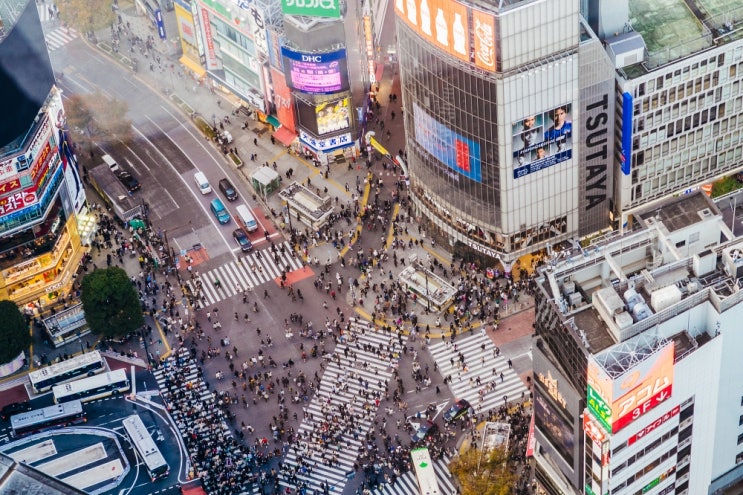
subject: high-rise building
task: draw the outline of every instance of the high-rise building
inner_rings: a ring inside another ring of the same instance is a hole
[[[610,221],[615,98],[613,68],[600,42],[581,17],[577,0],[551,0],[484,2],[413,0],[396,0],[398,48],[407,140],[407,158],[414,204],[427,223],[431,233],[452,245],[456,255],[480,254],[499,259],[507,270],[520,255],[607,227]]]
[[[3,100],[3,116],[0,120],[0,299],[11,299],[29,311],[43,308],[69,293],[84,252],[82,237],[90,235],[92,228],[86,215],[85,193],[78,171],[66,122],[60,91],[55,85],[55,80],[35,2],[29,2],[17,16],[3,11],[4,36],[0,42],[0,88]]]
[[[537,479],[544,492],[552,494],[670,494],[739,493],[743,482],[743,400],[741,348],[743,340],[738,323],[743,316],[741,282],[743,274],[743,242],[735,239],[714,203],[699,191],[636,213],[637,228],[632,232],[598,238],[580,254],[545,267],[540,276],[536,296],[536,339],[534,349],[534,429]]]
[[[503,0],[499,2],[396,0],[400,68],[408,144],[406,148],[414,205],[433,235],[453,246],[454,253],[465,256],[479,254],[499,259],[506,269],[520,255],[605,229],[631,226],[632,212],[742,169],[743,161],[740,115],[743,104],[743,39],[738,28],[743,19],[743,8],[737,0],[699,1],[667,0],[650,5],[640,0]]]

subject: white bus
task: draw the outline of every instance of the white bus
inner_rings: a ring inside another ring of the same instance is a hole
[[[53,386],[54,403],[60,403],[67,402],[78,399],[85,402],[115,394],[130,391],[130,382],[124,369],[117,370],[59,385]]]
[[[98,351],[85,353],[29,373],[29,377],[32,387],[37,394],[49,390],[55,385],[73,380],[85,375],[90,376],[103,371],[106,367],[106,363]]]
[[[122,422],[124,427],[137,453],[142,460],[153,482],[157,479],[167,477],[169,473],[169,466],[160,451],[152,437],[139,416],[135,414],[126,418]]]
[[[427,448],[419,448],[411,450],[411,456],[421,495],[441,495],[434,467]]]
[[[57,426],[67,426],[74,423],[86,421],[85,414],[81,402],[78,400],[55,405],[15,415],[10,418],[13,436],[20,436],[27,433],[37,432]]]

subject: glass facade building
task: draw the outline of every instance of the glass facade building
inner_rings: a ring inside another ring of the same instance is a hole
[[[587,231],[596,231],[608,225],[610,174],[606,162],[600,187],[603,193],[587,202],[587,180],[597,180],[596,174],[581,167],[579,157],[585,156],[586,118],[590,127],[603,126],[597,139],[608,143],[605,153],[613,153],[613,140],[606,137],[613,129],[613,74],[598,40],[581,21],[578,2],[568,0],[503,2],[498,6],[445,1],[429,6],[426,0],[396,1],[399,57],[407,141],[406,151],[414,204],[434,235],[454,246],[455,254],[477,253],[500,260],[506,269],[521,255],[564,241]],[[585,107],[583,98],[600,98],[603,116],[595,121],[600,104]],[[596,64],[585,66],[579,62],[584,52]]]

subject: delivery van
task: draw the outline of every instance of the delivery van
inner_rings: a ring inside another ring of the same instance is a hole
[[[212,190],[210,185],[204,173],[202,172],[198,172],[194,174],[194,179],[201,193],[205,195],[210,193]]]
[[[239,221],[248,232],[252,232],[258,229],[258,225],[252,213],[247,205],[238,205],[236,211],[237,217]]]

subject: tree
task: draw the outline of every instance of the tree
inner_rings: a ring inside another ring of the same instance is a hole
[[[110,98],[103,94],[99,89],[90,94],[74,94],[70,96],[65,104],[68,125],[70,129],[79,131],[82,135],[75,138],[83,145],[89,145],[94,141],[102,141],[115,139],[126,141],[132,138],[132,122],[126,117],[128,110],[128,106],[126,102],[114,98]]]
[[[81,298],[86,319],[93,333],[109,337],[124,336],[138,329],[143,326],[144,320],[138,294],[124,270],[118,267],[112,267],[105,269],[97,269],[83,278]]]
[[[116,15],[112,7],[111,2],[104,0],[63,0],[57,3],[60,18],[66,25],[84,33],[91,33],[100,29],[110,27],[116,20]]]
[[[7,363],[17,357],[20,353],[28,348],[32,341],[28,323],[23,315],[15,303],[9,300],[2,300],[0,303],[0,331],[0,363]]]
[[[482,452],[476,448],[469,447],[461,451],[458,456],[454,459],[449,467],[450,471],[459,483],[462,495],[509,495],[513,493],[517,478],[510,468],[506,451],[502,448],[498,447],[492,449],[488,452]]]

